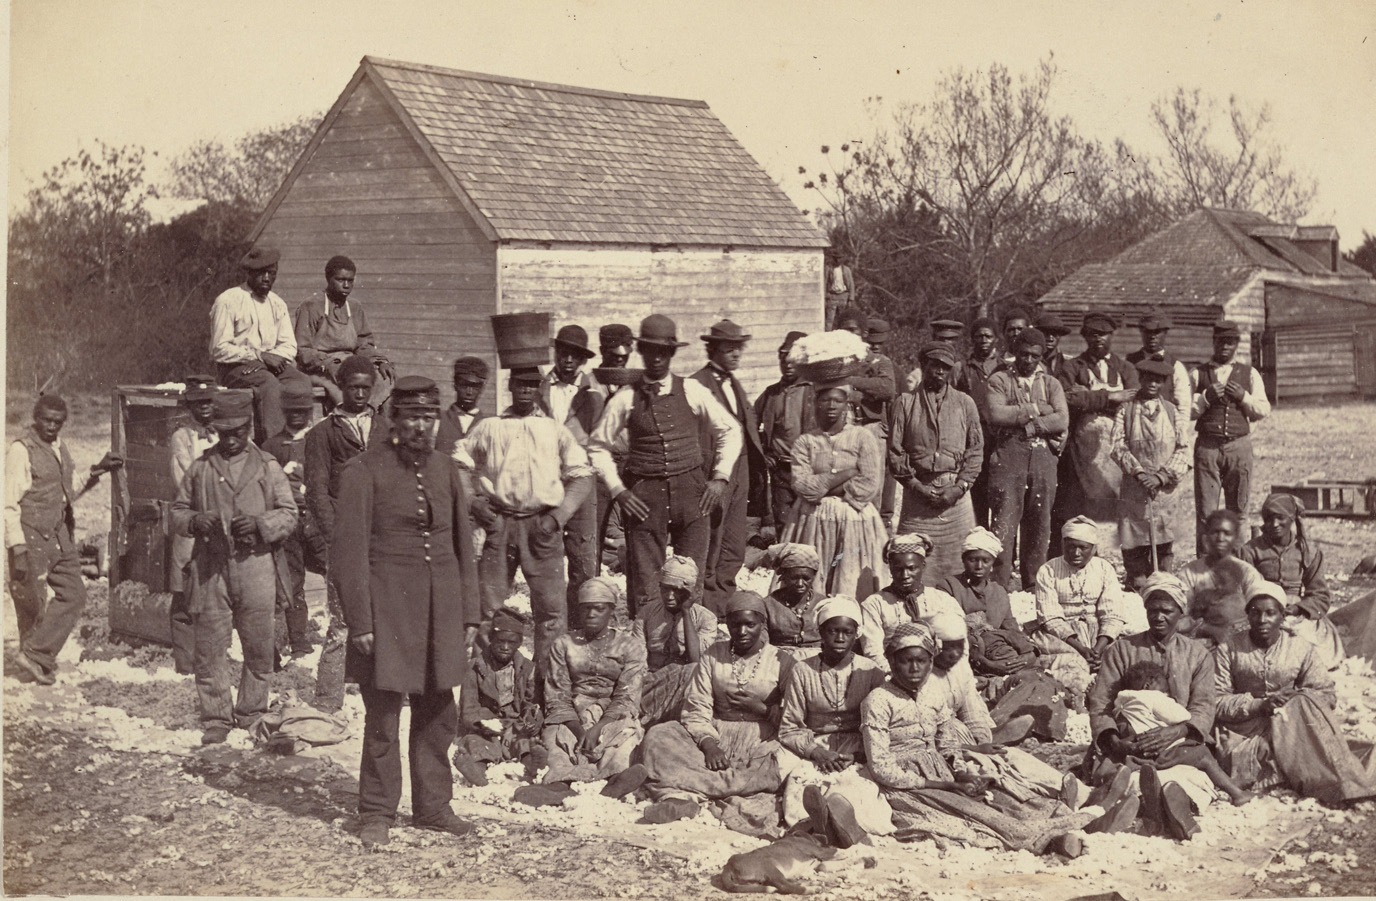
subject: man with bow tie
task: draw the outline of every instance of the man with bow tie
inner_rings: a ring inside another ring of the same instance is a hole
[[[740,421],[699,381],[670,375],[672,356],[687,343],[678,341],[675,321],[659,313],[643,319],[636,345],[646,370],[638,383],[611,396],[589,443],[590,458],[622,513],[627,535],[628,612],[632,615],[657,592],[656,580],[671,542],[677,554],[689,557],[704,570],[710,536],[710,516],[722,503],[744,443]],[[713,457],[711,473],[704,473],[703,435],[708,435]],[[614,459],[624,453],[624,482]]]
[[[747,520],[749,500],[764,471],[764,459],[755,411],[738,379],[734,375],[740,364],[744,349],[751,336],[731,320],[721,320],[700,337],[706,344],[708,363],[691,377],[710,390],[715,399],[731,413],[742,430],[745,453],[738,456],[722,502],[710,517],[710,534],[703,580],[703,604],[714,613],[722,613],[727,600],[736,590],[736,576],[743,565],[748,534]],[[704,434],[702,445],[704,471],[709,477],[716,466],[710,434]]]

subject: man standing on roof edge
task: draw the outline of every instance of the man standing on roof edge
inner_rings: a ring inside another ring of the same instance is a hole
[[[628,543],[627,600],[630,615],[651,599],[670,541],[679,555],[691,557],[701,570],[707,556],[710,528],[708,516],[721,504],[744,441],[738,420],[698,382],[674,376],[669,372],[673,356],[686,342],[678,342],[675,321],[659,313],[643,319],[636,345],[646,369],[638,383],[616,393],[609,402],[588,446],[592,461],[622,513]],[[710,432],[716,463],[709,480],[704,476],[701,435]],[[614,460],[616,454],[625,454],[625,483]]]

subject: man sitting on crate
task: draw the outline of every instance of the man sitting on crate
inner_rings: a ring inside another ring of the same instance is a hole
[[[286,385],[295,382],[310,388],[309,379],[296,368],[297,344],[285,302],[271,290],[277,275],[280,252],[273,248],[255,247],[240,261],[246,276],[244,284],[226,290],[217,297],[212,307],[211,358],[217,364],[220,383],[228,388],[253,388],[256,411],[256,434],[259,441],[281,432],[286,425],[281,403],[281,394]]]
[[[32,424],[9,447],[5,459],[4,520],[11,594],[14,602],[20,645],[17,662],[38,684],[53,685],[57,668],[57,657],[84,608],[87,596],[81,573],[80,556],[74,535],[75,525],[73,503],[79,494],[73,483],[75,468],[66,446],[58,437],[68,417],[67,405],[60,396],[41,394],[34,406]],[[92,469],[86,488],[102,473],[122,467],[123,459],[109,452]],[[43,579],[53,595],[45,604]]]
[[[345,359],[353,355],[360,355],[370,360],[377,373],[370,405],[380,410],[390,394],[396,378],[393,366],[379,349],[362,307],[351,296],[358,266],[348,257],[336,254],[325,265],[326,288],[323,300],[317,295],[298,306],[294,318],[294,331],[298,349],[297,356],[302,371],[309,374],[311,383],[324,389],[327,397],[326,407],[331,409],[343,400],[339,368]]]
[[[295,530],[298,512],[286,475],[273,457],[249,441],[251,410],[247,396],[223,391],[215,397],[212,424],[219,436],[216,446],[194,461],[178,488],[171,512],[174,534],[196,537],[186,576],[186,589],[195,632],[195,678],[204,744],[224,743],[232,726],[248,728],[268,710],[270,678],[274,668],[274,621],[278,584],[289,584],[286,563],[279,544]],[[231,697],[228,652],[232,629],[237,631],[244,657],[237,702]]]

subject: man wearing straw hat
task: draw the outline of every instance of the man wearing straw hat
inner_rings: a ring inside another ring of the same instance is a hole
[[[733,415],[742,431],[745,453],[738,455],[723,501],[710,516],[711,531],[705,566],[703,604],[715,613],[723,610],[726,601],[736,589],[735,578],[743,564],[748,535],[747,518],[748,504],[765,468],[755,411],[735,373],[740,364],[744,349],[751,336],[731,320],[723,320],[710,327],[708,334],[699,336],[706,344],[708,363],[691,377],[710,391],[713,397]],[[702,449],[704,470],[709,477],[715,466],[712,443],[705,435]]]
[[[675,351],[687,343],[678,341],[676,325],[668,316],[653,314],[642,321],[636,345],[645,367],[643,377],[628,390],[618,391],[610,400],[589,444],[591,460],[622,512],[628,547],[627,576],[629,613],[652,598],[669,543],[677,554],[692,558],[702,572],[706,559],[710,533],[709,516],[722,502],[744,442],[740,423],[700,382],[671,375],[670,368]],[[711,474],[703,473],[702,434],[710,434],[714,462]],[[624,483],[615,461],[615,454],[625,454]]]

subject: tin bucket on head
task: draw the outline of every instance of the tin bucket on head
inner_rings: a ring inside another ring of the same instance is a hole
[[[523,312],[491,315],[495,343],[501,367],[506,369],[547,365],[551,362],[550,339],[550,314],[546,312]]]

